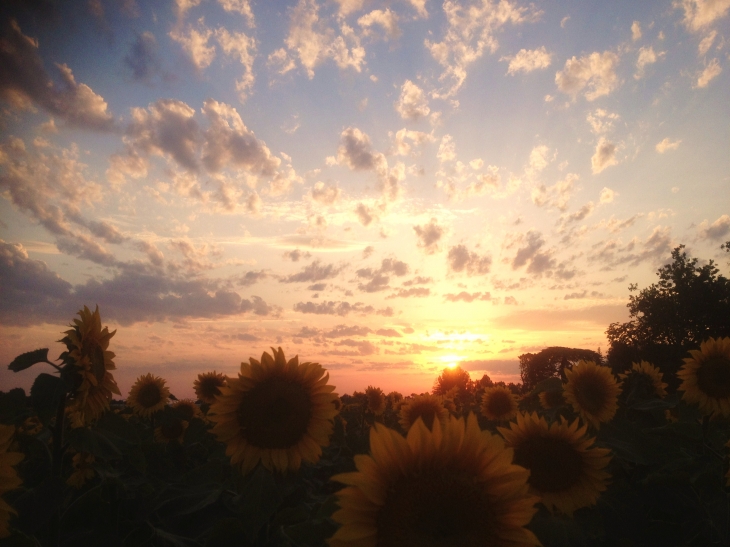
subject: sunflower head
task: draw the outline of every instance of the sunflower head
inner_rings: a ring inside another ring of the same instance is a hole
[[[677,375],[683,382],[678,389],[684,392],[683,399],[691,404],[696,404],[705,415],[717,415],[725,417],[730,416],[730,337],[723,338],[710,338],[702,343],[699,350],[690,350],[690,357],[684,358],[684,364]]]
[[[601,423],[607,423],[612,419],[618,408],[618,396],[621,390],[609,367],[599,365],[592,361],[585,361],[581,360],[571,369],[566,368],[565,372],[567,380],[563,393],[566,400],[583,419],[597,429]]]
[[[11,425],[0,424],[0,494],[18,488],[22,483],[22,479],[18,476],[16,471],[13,467],[24,459],[24,454],[19,452],[12,451],[13,444],[16,428]]]
[[[170,394],[168,389],[165,384],[165,380],[149,373],[139,377],[131,388],[127,399],[127,403],[132,409],[137,414],[144,418],[148,418],[165,407],[168,402]]]
[[[408,431],[419,417],[424,423],[428,429],[432,429],[434,421],[445,422],[449,415],[442,402],[442,397],[426,393],[422,395],[417,395],[404,401],[400,408],[399,417],[399,422],[404,431]]]
[[[155,440],[161,443],[169,443],[173,442],[181,444],[188,426],[188,421],[181,419],[176,416],[170,415],[163,418],[160,425],[154,431]]]
[[[333,429],[333,420],[337,413],[335,387],[327,384],[329,376],[318,363],[300,363],[297,356],[287,361],[281,348],[272,349],[272,354],[264,352],[260,361],[250,357],[250,363],[242,363],[238,378],[230,378],[210,408],[209,417],[215,424],[212,431],[227,447],[226,452],[234,466],[238,466],[243,474],[249,473],[260,461],[267,469],[284,472],[298,470],[302,461],[315,462],[319,460],[322,446],[328,445]]]
[[[383,392],[380,388],[369,386],[365,391],[365,395],[367,398],[367,405],[366,409],[377,416],[383,414],[386,408],[386,399]]]
[[[565,400],[564,398],[562,389],[557,390],[546,390],[539,393],[538,397],[542,408],[546,410],[550,410],[561,406],[565,404]]]
[[[511,422],[509,428],[498,428],[509,446],[514,449],[514,463],[531,471],[528,482],[533,493],[540,496],[543,504],[551,511],[571,515],[577,509],[595,504],[601,492],[607,489],[606,483],[611,476],[604,470],[610,460],[610,451],[602,448],[591,448],[596,439],[586,436],[586,425],[579,428],[579,422],[577,418],[570,424],[564,421],[548,424],[544,417],[540,417],[535,413],[529,414],[519,413],[516,422]]]
[[[110,371],[116,368],[113,361],[115,354],[108,350],[109,342],[117,331],[110,332],[106,326],[102,329],[98,305],[93,313],[85,306],[78,313],[80,319],[75,319],[71,329],[65,332],[65,337],[59,341],[66,345],[67,350],[60,357],[69,364],[75,387],[69,398],[69,403],[77,417],[76,423],[88,425],[108,409],[113,394],[121,395],[115,380]]]
[[[224,374],[213,371],[213,372],[200,373],[194,383],[194,387],[195,393],[199,400],[204,403],[211,404],[215,402],[215,398],[221,393],[220,389],[226,385],[227,378]]]
[[[82,488],[84,484],[95,476],[95,472],[93,466],[95,462],[95,458],[94,455],[84,452],[78,452],[73,457],[73,472],[66,481],[68,485],[78,489]]]
[[[662,398],[667,395],[666,388],[669,385],[663,382],[663,375],[659,369],[647,361],[642,361],[639,363],[632,363],[632,367],[624,373],[618,375],[622,382],[622,392],[625,394],[632,394],[640,398],[646,398],[657,397]]]
[[[396,391],[391,391],[387,396],[387,401],[390,406],[395,409],[398,404],[403,400],[403,395]]]
[[[505,386],[495,386],[490,388],[486,388],[483,393],[480,408],[481,414],[489,420],[498,421],[506,421],[515,416],[518,410],[518,401],[516,396]]]
[[[196,402],[191,399],[180,399],[172,404],[171,406],[176,412],[180,418],[188,422],[194,418],[203,416]]]
[[[333,476],[333,480],[348,485],[337,493],[339,509],[331,517],[342,526],[328,542],[331,547],[366,545],[402,546],[407,545],[489,545],[493,547],[525,547],[539,545],[537,538],[524,527],[532,518],[538,498],[528,494],[527,470],[511,463],[512,453],[498,436],[480,430],[475,416],[471,413],[467,419],[450,417],[443,425],[436,419],[430,431],[419,418],[405,436],[378,423],[370,430],[370,455],[355,455],[356,471]]]

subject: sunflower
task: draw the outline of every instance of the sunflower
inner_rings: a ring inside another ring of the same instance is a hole
[[[170,406],[181,416],[183,420],[189,421],[196,417],[200,418],[202,414],[197,404],[191,399],[182,399],[175,402]]]
[[[480,409],[483,416],[490,420],[497,421],[506,421],[515,416],[518,410],[518,402],[516,397],[507,387],[501,386],[496,386],[485,389],[482,398]]]
[[[161,425],[154,429],[155,440],[162,443],[176,442],[181,444],[189,424],[189,422],[174,416],[163,418]]]
[[[73,457],[73,465],[74,471],[65,483],[79,490],[88,481],[95,476],[95,472],[93,468],[95,461],[94,455],[86,452],[78,452]]]
[[[433,423],[436,418],[444,424],[449,415],[443,404],[440,396],[427,394],[418,395],[404,401],[400,408],[399,417],[399,422],[405,431],[408,431],[418,418],[421,418],[428,429],[432,429]]]
[[[623,382],[623,392],[626,393],[636,391],[651,397],[657,397],[662,398],[667,395],[666,388],[669,385],[663,382],[663,376],[659,368],[646,361],[642,361],[639,363],[632,363],[632,367],[624,373],[618,375]]]
[[[10,451],[11,446],[15,432],[15,427],[10,425],[4,425],[0,424],[0,495],[17,488],[23,483],[14,468],[24,457],[22,453]],[[0,538],[6,538],[10,536],[9,523],[11,515],[17,515],[17,512],[6,502],[0,497]]]
[[[563,393],[566,400],[583,419],[598,429],[602,422],[607,423],[612,419],[618,408],[618,396],[621,390],[619,385],[611,372],[610,368],[599,365],[592,361],[585,361],[581,360],[571,369],[565,368],[567,380]]]
[[[167,403],[170,395],[169,390],[165,385],[165,379],[148,374],[140,376],[132,387],[127,398],[127,403],[132,409],[137,414],[144,418],[151,417],[154,413],[163,409]]]
[[[541,405],[545,410],[549,410],[561,406],[565,404],[565,398],[564,400],[562,389],[558,390],[546,390],[539,393],[538,397]]]
[[[215,398],[221,393],[220,388],[225,386],[227,379],[226,375],[212,371],[214,372],[201,373],[195,381],[194,386],[195,393],[199,400],[204,403],[211,404],[215,402]]]
[[[370,432],[370,455],[355,455],[357,471],[334,476],[332,480],[348,485],[337,493],[339,509],[331,517],[342,525],[329,541],[331,547],[351,546],[472,545],[489,545],[493,547],[523,547],[539,545],[538,539],[524,527],[532,518],[538,498],[530,494],[527,483],[528,471],[511,463],[513,453],[498,436],[480,430],[475,416],[471,413],[467,419],[451,417],[443,425],[436,419],[430,431],[420,419],[409,430],[406,438],[377,422]]]
[[[108,350],[109,342],[117,331],[109,332],[107,326],[102,329],[98,305],[93,313],[86,307],[78,312],[80,319],[75,319],[71,329],[65,332],[65,336],[60,342],[65,344],[68,350],[60,356],[67,362],[73,363],[76,380],[76,387],[70,398],[68,405],[76,416],[72,423],[88,425],[109,409],[112,394],[122,395],[111,372],[116,368],[112,360],[116,355]]]
[[[382,389],[371,386],[367,386],[369,387],[364,391],[367,398],[367,410],[376,415],[381,415],[385,411],[386,405],[386,399]]]
[[[303,461],[314,463],[320,459],[322,446],[327,446],[333,430],[333,420],[338,412],[335,406],[336,394],[333,386],[327,384],[329,376],[319,363],[300,363],[297,356],[287,361],[281,348],[275,351],[272,347],[273,356],[264,352],[260,361],[250,357],[250,364],[241,362],[241,370],[236,379],[230,379],[211,407],[209,417],[216,424],[211,431],[227,445],[226,454],[231,457],[231,463],[238,466],[243,474],[249,473],[260,461],[267,469],[284,472],[297,470]]]
[[[706,415],[715,414],[725,417],[730,416],[730,337],[716,339],[710,338],[702,343],[699,350],[690,350],[690,357],[684,359],[684,364],[676,375],[683,381],[678,390],[684,391],[683,399],[689,403],[698,405],[701,411]]]
[[[398,408],[398,403],[402,402],[404,398],[402,394],[396,391],[391,391],[387,396],[387,401],[390,405],[390,407],[394,409]]]
[[[539,495],[543,504],[552,512],[560,512],[571,516],[575,510],[595,504],[601,492],[606,490],[606,484],[611,475],[604,470],[611,458],[609,449],[591,447],[596,440],[586,435],[587,425],[580,427],[578,417],[570,424],[561,420],[548,425],[544,417],[538,417],[537,413],[528,414],[520,413],[517,417],[517,422],[511,422],[509,428],[499,427],[499,431],[505,438],[508,446],[514,448],[514,463],[523,466],[531,472],[528,481],[532,493]]]

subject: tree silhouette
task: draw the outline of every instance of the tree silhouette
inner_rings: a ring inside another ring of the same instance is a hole
[[[458,366],[453,368],[445,368],[441,374],[436,380],[433,387],[433,394],[438,395],[444,395],[454,387],[458,388],[459,394],[464,395],[470,393],[473,389],[473,383],[468,372]]]
[[[569,368],[581,360],[588,360],[600,363],[602,359],[600,353],[590,350],[576,348],[558,347],[548,347],[535,354],[527,353],[519,356],[521,377],[524,391],[531,391],[539,382],[552,377],[561,377],[565,368]]]

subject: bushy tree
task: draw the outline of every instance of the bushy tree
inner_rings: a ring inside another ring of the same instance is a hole
[[[576,348],[558,347],[548,347],[537,353],[527,353],[519,356],[521,377],[524,391],[531,391],[539,382],[552,377],[561,377],[565,368],[569,368],[581,360],[588,360],[600,363],[602,359],[600,353],[590,350]]]
[[[624,323],[611,323],[606,332],[610,347],[608,353],[609,364],[618,372],[630,367],[632,362],[647,360],[659,366],[666,372],[675,372],[689,349],[697,348],[706,338],[730,336],[730,280],[719,274],[719,270],[712,260],[700,267],[697,258],[688,258],[683,244],[672,250],[672,262],[659,268],[657,272],[659,281],[639,291],[636,284],[631,284],[629,290],[638,293],[630,295],[628,306],[631,320]]]
[[[433,394],[438,395],[443,395],[455,387],[458,388],[459,394],[464,395],[473,391],[473,383],[468,372],[459,366],[452,368],[445,368],[436,380],[433,389]]]

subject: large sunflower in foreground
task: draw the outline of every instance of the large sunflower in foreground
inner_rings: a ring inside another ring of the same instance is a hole
[[[0,495],[17,488],[23,483],[14,468],[24,457],[23,453],[9,451],[15,432],[14,426],[0,424]],[[10,535],[9,526],[10,516],[18,513],[6,502],[0,497],[0,538],[5,538]]]
[[[194,383],[194,387],[195,393],[199,400],[204,403],[211,404],[215,401],[216,396],[220,395],[220,389],[226,385],[227,378],[224,374],[213,371],[213,372],[200,373]]]
[[[436,419],[430,431],[420,419],[409,429],[406,439],[397,432],[377,423],[370,431],[370,455],[356,455],[354,460],[358,471],[336,475],[332,479],[349,486],[337,492],[339,509],[331,517],[342,525],[329,541],[331,547],[356,546],[460,546],[523,547],[539,545],[537,538],[524,527],[532,518],[538,498],[529,494],[527,480],[529,473],[523,468],[511,463],[513,454],[500,437],[480,430],[475,416],[471,413],[467,419],[450,417],[443,426]]]
[[[168,402],[170,394],[168,388],[165,384],[165,380],[148,373],[148,374],[140,376],[130,390],[127,400],[127,405],[131,407],[134,412],[144,418],[150,417],[155,413],[163,409]]]
[[[421,418],[428,429],[431,429],[435,419],[443,424],[448,419],[449,414],[442,402],[442,397],[429,394],[422,394],[405,400],[400,408],[399,417],[399,422],[405,431],[409,430],[419,417]]]
[[[238,466],[243,474],[249,473],[260,461],[267,469],[284,472],[297,470],[303,461],[314,463],[320,459],[322,446],[328,445],[333,429],[333,420],[338,412],[335,407],[337,396],[333,386],[327,384],[329,376],[319,363],[299,363],[297,356],[287,361],[281,348],[275,351],[272,347],[273,355],[264,352],[260,361],[250,357],[250,363],[241,363],[241,370],[237,378],[230,379],[210,408],[209,417],[216,424],[211,431],[227,445],[226,452],[234,466]]]
[[[642,361],[639,363],[632,363],[632,367],[624,373],[618,375],[623,382],[622,390],[625,393],[636,391],[645,396],[662,398],[667,395],[666,388],[669,385],[663,382],[663,376],[659,368],[646,361]]]
[[[517,422],[511,422],[509,428],[498,427],[499,431],[514,450],[514,463],[522,466],[531,471],[528,481],[532,492],[540,496],[543,504],[551,511],[571,515],[575,510],[595,504],[601,492],[606,490],[606,482],[611,476],[604,470],[611,458],[609,449],[591,447],[596,440],[586,435],[586,424],[579,428],[579,419],[575,419],[571,424],[561,421],[548,425],[544,417],[538,417],[537,413],[528,414],[520,413],[517,417]]]
[[[68,350],[60,356],[66,361],[73,363],[76,380],[76,385],[68,403],[69,411],[72,415],[72,423],[87,425],[109,409],[112,394],[122,395],[110,370],[116,369],[113,359],[116,355],[108,350],[109,342],[117,331],[109,332],[107,326],[102,329],[98,305],[93,313],[85,306],[78,313],[81,319],[75,319],[71,329],[65,332],[65,336],[60,342],[65,344]]]
[[[601,423],[607,423],[612,419],[618,408],[618,396],[621,390],[609,367],[599,365],[592,361],[585,361],[581,360],[571,369],[566,368],[565,372],[567,380],[563,393],[566,400],[583,419],[598,429]]]
[[[480,410],[483,416],[490,420],[497,421],[507,421],[516,415],[518,410],[518,402],[516,397],[506,386],[494,386],[484,390],[480,407]]]
[[[384,392],[379,388],[370,386],[364,391],[367,398],[366,410],[376,415],[381,415],[385,410],[387,401]]]
[[[726,417],[730,416],[730,337],[716,339],[710,338],[702,343],[699,350],[690,350],[690,357],[684,359],[684,364],[676,375],[683,381],[678,390],[684,391],[683,399],[689,403],[698,405],[701,411],[706,415],[717,414]]]

